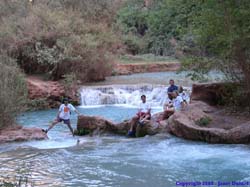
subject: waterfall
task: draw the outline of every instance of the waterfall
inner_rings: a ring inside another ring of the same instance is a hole
[[[140,99],[141,95],[145,94],[147,98],[147,102],[151,103],[152,107],[157,107],[162,106],[165,102],[167,95],[167,90],[166,86],[160,85],[113,85],[111,86],[90,86],[82,87],[80,93],[81,91],[81,102],[82,106],[106,105],[121,105],[138,106],[141,101]]]

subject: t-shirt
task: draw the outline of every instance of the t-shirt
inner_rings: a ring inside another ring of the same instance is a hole
[[[182,105],[183,100],[181,96],[177,96],[174,100],[173,98],[173,105],[175,110],[177,111],[181,110],[182,106],[181,103]]]
[[[184,100],[188,102],[189,102],[190,99],[188,94],[184,92],[183,92],[179,94],[182,98]]]
[[[65,120],[70,119],[70,113],[71,111],[75,111],[76,110],[74,106],[71,104],[67,104],[67,107],[65,104],[61,104],[59,108],[59,113],[60,111],[59,116],[60,118]]]
[[[148,103],[140,103],[139,108],[140,111],[145,113],[149,112],[147,111],[151,109],[151,105]]]
[[[179,89],[178,88],[176,85],[172,85],[170,86],[169,86],[167,90],[169,91],[167,92],[172,92]]]

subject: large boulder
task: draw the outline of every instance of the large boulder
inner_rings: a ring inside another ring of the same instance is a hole
[[[192,86],[192,90],[191,99],[195,101],[200,100],[198,101],[203,101],[211,105],[223,104],[229,100],[232,94],[237,87],[238,85],[235,83],[205,83],[201,84],[193,84]]]
[[[82,116],[78,116],[77,126],[77,130],[76,134],[80,135],[93,134],[113,133],[117,132],[118,129],[114,123],[101,117],[97,116],[90,116],[80,115]]]
[[[91,134],[101,134],[110,133],[114,134],[127,135],[128,132],[130,128],[132,121],[133,120],[126,120],[120,123],[115,123],[104,118],[96,116],[85,116],[83,115],[78,117],[77,126],[77,130],[76,134],[80,135]],[[153,115],[152,120],[147,121],[143,126],[137,125],[136,130],[136,137],[142,137],[146,135],[154,135],[158,133],[166,131],[166,124],[160,124],[156,122],[156,119],[159,114],[155,114],[157,115]]]
[[[37,140],[41,140],[48,139],[47,134],[42,131],[42,129],[38,128],[28,128],[20,126],[14,126],[6,128],[0,130],[0,143],[5,143],[9,142],[22,141]]]
[[[187,139],[192,140],[204,141],[210,143],[250,143],[250,121],[243,124],[235,124],[235,126],[229,129],[223,128],[217,128],[216,125],[210,126],[208,124],[202,125],[201,120],[209,122],[207,119],[214,120],[214,115],[216,115],[217,109],[211,107],[201,102],[198,103],[190,104],[186,110],[174,113],[169,119],[167,128],[168,132],[178,137]],[[216,124],[216,121],[212,122]]]

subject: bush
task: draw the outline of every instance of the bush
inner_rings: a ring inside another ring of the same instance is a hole
[[[206,126],[211,123],[212,119],[211,121],[211,118],[207,117],[204,117],[196,121],[196,124],[200,126]]]
[[[8,57],[4,56],[0,56],[0,91],[1,89],[0,96],[0,128],[13,124],[16,116],[23,110],[25,109],[25,103],[27,95],[26,83],[25,82],[24,76],[20,71],[13,60]]]
[[[111,23],[119,3],[113,4],[111,0],[94,0],[78,1],[72,0],[60,1],[62,0],[54,1],[45,0],[43,1],[33,1],[33,4],[27,3],[29,1],[15,1],[0,2],[2,6],[13,12],[13,14],[9,14],[8,11],[2,10],[2,15],[0,10],[0,50],[7,50],[7,54],[16,60],[18,64],[26,73],[30,74],[47,73],[51,79],[57,80],[63,78],[65,75],[74,73],[77,79],[84,81],[97,80],[101,80],[112,71],[112,55],[116,53],[117,47],[121,43],[112,30]],[[18,6],[23,7],[18,11]]]

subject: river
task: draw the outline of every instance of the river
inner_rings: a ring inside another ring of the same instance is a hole
[[[10,143],[0,145],[0,185],[3,180],[11,182],[22,181],[23,186],[31,186],[46,187],[50,186],[57,187],[124,187],[170,187],[181,186],[182,182],[191,182],[189,184],[194,186],[195,182],[205,182],[210,181],[211,186],[218,186],[218,182],[227,184],[233,181],[250,181],[250,149],[249,145],[216,145],[179,139],[168,134],[149,136],[137,139],[118,136],[72,137],[69,131],[65,125],[58,125],[48,133],[49,139],[41,141],[35,141],[19,143]],[[128,86],[108,86],[108,89],[94,87],[91,92],[101,91],[97,95],[100,99],[96,102],[85,104],[77,108],[85,115],[97,115],[102,116],[117,122],[131,118],[136,111],[136,102],[130,102],[139,98],[139,95],[145,92],[149,98],[154,104],[153,113],[161,111],[160,100],[154,97],[153,89],[158,89],[165,90],[163,86],[148,86],[137,85],[135,89]],[[28,127],[37,127],[46,128],[56,115],[57,110],[46,110],[44,111],[27,112],[18,117],[18,122]],[[77,116],[73,113],[71,120],[75,129],[76,123]],[[103,99],[107,96],[109,98],[116,97],[121,99],[113,99],[111,104],[105,103],[109,99]],[[86,99],[86,89],[92,89],[84,87],[82,91],[82,97]],[[122,94],[116,90],[125,90]],[[200,186],[209,186],[207,185],[197,185]]]

